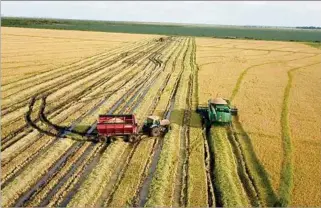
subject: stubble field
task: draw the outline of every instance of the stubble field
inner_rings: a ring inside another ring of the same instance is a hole
[[[321,50],[297,43],[262,41],[228,40],[221,39],[108,33],[9,28],[1,27],[1,34],[1,184],[2,206],[67,206],[71,207],[80,206],[246,206],[254,205],[269,206],[283,205],[302,206],[320,206],[321,144],[320,120],[321,112]],[[82,141],[94,129],[97,116],[104,113],[115,114],[136,114],[140,125],[148,115],[157,115],[171,120],[171,129],[164,138],[142,137],[138,143],[130,144],[120,139],[112,143],[94,143]],[[217,96],[228,98],[239,108],[239,116],[234,119],[231,127],[212,127],[210,131],[205,131],[202,127],[200,118],[195,111],[199,104],[206,104],[208,99]],[[65,130],[81,132],[83,136],[68,134],[68,138],[60,138],[66,134]]]

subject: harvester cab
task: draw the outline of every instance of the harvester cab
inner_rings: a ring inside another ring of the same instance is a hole
[[[162,119],[161,121],[160,117],[156,116],[148,116],[144,123],[143,128],[142,127],[143,132],[149,135],[149,136],[156,137],[163,135],[169,130],[170,126],[170,121],[167,119]]]
[[[222,124],[230,124],[232,120],[232,116],[237,114],[238,110],[234,107],[231,107],[230,102],[229,100],[221,98],[214,98],[216,99],[212,99],[208,100],[208,105],[205,107],[200,106],[197,110],[202,116],[203,118],[203,123],[207,126],[209,126],[215,123]]]

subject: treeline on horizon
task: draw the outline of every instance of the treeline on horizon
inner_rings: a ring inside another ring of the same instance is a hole
[[[321,27],[307,26],[300,26],[302,27],[297,27],[295,28],[302,29],[321,29]]]
[[[6,17],[5,17],[1,17],[1,26],[12,27],[23,27],[27,28],[73,30],[92,31],[128,33],[148,34],[169,35],[185,36],[208,37],[236,39],[268,40],[290,41],[313,42],[319,43],[321,39],[321,27],[307,26],[291,28],[278,28],[255,26],[204,26],[182,25],[173,25],[131,22],[104,21],[94,20],[79,20],[61,19],[39,18]]]

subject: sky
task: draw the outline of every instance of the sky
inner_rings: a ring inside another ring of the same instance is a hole
[[[282,26],[321,26],[321,1],[219,1],[117,1],[78,1],[1,1],[1,16],[8,16],[31,17],[44,17],[70,19],[104,20],[121,21],[160,22],[203,24],[240,25]]]

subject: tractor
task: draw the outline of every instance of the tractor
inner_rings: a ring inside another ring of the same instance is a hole
[[[161,121],[160,117],[156,116],[148,116],[143,125],[142,130],[145,133],[152,137],[157,137],[163,135],[168,132],[168,131],[170,127],[170,121],[167,119],[162,119]]]
[[[208,127],[214,124],[231,124],[232,118],[233,115],[237,115],[238,111],[238,109],[234,107],[231,107],[230,102],[229,100],[221,98],[215,98],[213,99],[209,99],[208,102],[207,106],[200,106],[197,108],[197,112],[200,113],[203,119],[203,126],[205,123],[206,127]]]
[[[161,120],[158,116],[149,116],[145,121],[141,129],[138,125],[135,115],[131,114],[121,115],[112,115],[99,115],[97,126],[97,135],[94,135],[97,141],[112,141],[115,137],[122,136],[126,141],[130,142],[134,142],[138,141],[141,135],[148,135],[153,137],[157,137],[162,136],[169,130],[170,126],[170,121],[166,119]]]

